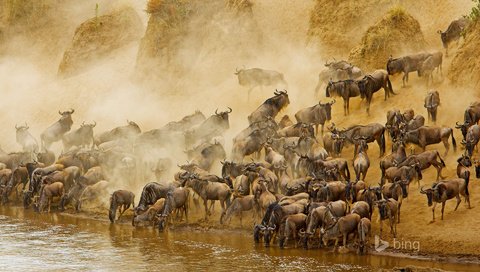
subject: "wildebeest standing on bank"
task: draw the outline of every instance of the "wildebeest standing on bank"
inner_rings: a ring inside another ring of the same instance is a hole
[[[330,81],[342,81],[352,79],[356,79],[362,75],[362,70],[348,62],[343,60],[336,61],[329,63],[325,63],[326,69],[322,70],[319,74],[318,79],[318,83],[315,89],[315,95],[317,95],[322,85],[327,83]]]
[[[406,132],[402,132],[402,141],[406,144],[410,143],[415,144],[421,147],[424,152],[427,145],[436,144],[442,142],[446,148],[444,155],[445,157],[448,153],[450,146],[447,139],[451,136],[452,140],[452,144],[455,152],[456,150],[456,143],[453,132],[453,129],[448,127],[431,127],[423,126],[411,131]]]
[[[385,92],[385,100],[391,95],[395,95],[392,86],[388,73],[384,70],[375,70],[371,75],[366,75],[363,79],[358,81],[358,84],[361,96],[366,98],[367,107],[366,110],[369,115],[370,106],[373,96],[373,94],[383,88]]]
[[[73,122],[71,115],[74,113],[74,108],[69,111],[59,112],[62,117],[56,122],[42,132],[40,136],[41,140],[42,149],[48,150],[52,143],[61,140],[63,135],[71,129]]]
[[[321,131],[323,135],[323,130],[325,122],[331,120],[331,106],[335,103],[335,99],[334,101],[328,103],[322,104],[320,100],[318,104],[311,107],[306,108],[299,111],[294,115],[298,123],[308,123],[315,124],[315,134],[318,135],[318,126],[322,124],[322,129]]]
[[[287,91],[275,91],[274,96],[268,99],[254,111],[248,117],[249,124],[267,120],[270,116],[273,120],[279,112],[290,103]]]
[[[458,41],[460,38],[463,32],[469,23],[467,18],[461,18],[456,20],[452,21],[445,32],[438,30],[437,33],[440,34],[441,39],[443,46],[446,50],[446,56],[448,57],[448,45],[454,41]]]
[[[72,146],[76,146],[78,147],[85,146],[85,147],[90,144],[92,144],[91,145],[93,149],[94,142],[93,129],[96,125],[96,121],[92,124],[85,124],[85,122],[84,122],[79,126],[81,127],[71,132],[65,134],[62,138],[62,140],[64,151],[68,151]]]
[[[104,132],[100,134],[95,137],[95,145],[99,146],[101,144],[106,142],[118,140],[122,139],[129,140],[133,140],[137,135],[141,133],[141,130],[139,126],[135,122],[127,120],[127,125],[114,128],[109,131]]]
[[[357,81],[353,80],[345,80],[341,81],[336,81],[338,82],[329,81],[326,90],[326,97],[342,97],[344,102],[344,114],[345,116],[349,114],[349,101],[351,97],[356,97],[361,96],[362,99],[365,97],[361,95]]]
[[[406,83],[408,83],[408,76],[410,72],[418,71],[421,65],[431,54],[425,53],[417,53],[419,54],[409,55],[398,58],[393,58],[391,55],[387,62],[386,69],[389,75],[392,75],[403,72],[404,74],[402,80],[404,88]]]
[[[259,69],[261,68],[241,69],[237,68],[234,74],[238,76],[239,85],[243,86],[248,87],[248,101],[250,98],[250,94],[252,90],[256,87],[271,86],[279,86],[287,87],[287,84],[282,73],[276,72],[278,71]]]
[[[434,122],[432,123],[436,123],[437,117],[437,109],[440,104],[440,97],[438,91],[432,90],[430,91],[429,91],[425,99],[424,106],[427,110],[428,114],[428,118],[429,122],[432,121]]]
[[[190,149],[193,146],[199,141],[208,142],[212,139],[217,136],[221,136],[230,127],[229,120],[229,115],[233,110],[228,106],[228,111],[218,112],[218,109],[216,110],[214,115],[212,115],[204,121],[198,125],[191,128],[184,133],[185,139],[185,146]]]
[[[118,221],[123,214],[131,205],[133,209],[134,207],[134,200],[135,196],[132,192],[125,190],[118,190],[114,192],[113,192],[110,198],[109,219],[113,224],[117,219]],[[116,216],[117,209],[121,213],[116,220]]]
[[[24,152],[30,152],[32,155],[32,159],[36,159],[35,153],[36,154],[37,154],[39,150],[37,140],[31,135],[32,134],[28,131],[29,127],[25,122],[25,126],[20,126],[19,128],[16,124],[15,126],[16,132],[16,142],[21,145]]]

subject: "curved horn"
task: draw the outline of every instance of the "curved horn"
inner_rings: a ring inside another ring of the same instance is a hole
[[[92,127],[92,128],[96,126],[96,124],[97,124],[95,120],[93,121],[94,123]]]
[[[72,108],[71,107],[69,113],[72,114],[73,114],[75,110]]]
[[[227,113],[231,113],[233,111],[229,106],[228,109],[229,109]]]
[[[425,194],[426,194],[426,191],[423,190],[424,186],[421,186],[420,193]]]
[[[62,113],[59,109],[58,113],[61,115],[62,115]]]
[[[15,129],[18,130],[18,127],[16,123],[15,125]]]

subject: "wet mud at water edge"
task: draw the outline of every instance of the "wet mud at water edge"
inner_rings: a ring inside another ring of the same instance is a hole
[[[228,270],[245,271],[347,271],[375,271],[381,268],[390,268],[411,265],[457,271],[478,271],[478,265],[455,264],[405,258],[372,255],[360,256],[352,253],[344,254],[333,254],[326,250],[281,249],[277,247],[265,248],[261,245],[255,245],[249,232],[236,230],[224,230],[218,231],[211,229],[207,232],[191,228],[176,228],[160,234],[156,229],[150,227],[136,228],[126,224],[111,225],[106,222],[60,214],[38,214],[20,207],[4,207],[0,208],[0,266],[2,271],[31,271],[34,266],[36,271],[49,271],[73,269],[86,271],[97,270],[117,271],[160,270],[180,269],[182,271],[224,271]]]

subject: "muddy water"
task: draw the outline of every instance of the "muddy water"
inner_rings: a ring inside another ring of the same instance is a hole
[[[295,271],[300,270],[349,271],[371,271],[379,267],[389,268],[411,264],[420,266],[433,267],[459,271],[478,271],[478,266],[459,265],[381,256],[358,256],[354,254],[334,254],[321,250],[313,250],[266,248],[254,244],[248,233],[239,231],[221,230],[200,231],[189,228],[176,229],[162,234],[151,228],[139,228],[135,229],[128,225],[120,224],[111,225],[101,221],[57,214],[36,214],[31,211],[13,207],[0,207],[0,271],[26,270],[45,271],[73,269],[80,270],[105,270],[109,271],[156,270],[201,271],[251,270]]]

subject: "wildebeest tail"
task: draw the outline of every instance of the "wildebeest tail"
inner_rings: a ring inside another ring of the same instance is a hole
[[[380,147],[381,155],[385,154],[386,148],[385,131],[386,130],[383,130],[380,138]]]
[[[451,134],[453,149],[454,147],[454,152],[456,152],[457,146],[456,141],[454,137],[453,129],[451,127],[450,130]]]
[[[443,167],[446,167],[446,165],[444,161],[441,157],[438,151],[437,152],[437,156],[440,160],[441,163]]]
[[[348,164],[346,164],[346,168],[345,166],[346,170],[347,180],[350,181],[351,177],[350,172],[348,166]]]
[[[387,86],[389,90],[390,93],[394,95],[395,95],[397,94],[393,91],[393,87],[391,82],[388,76],[387,77]]]

